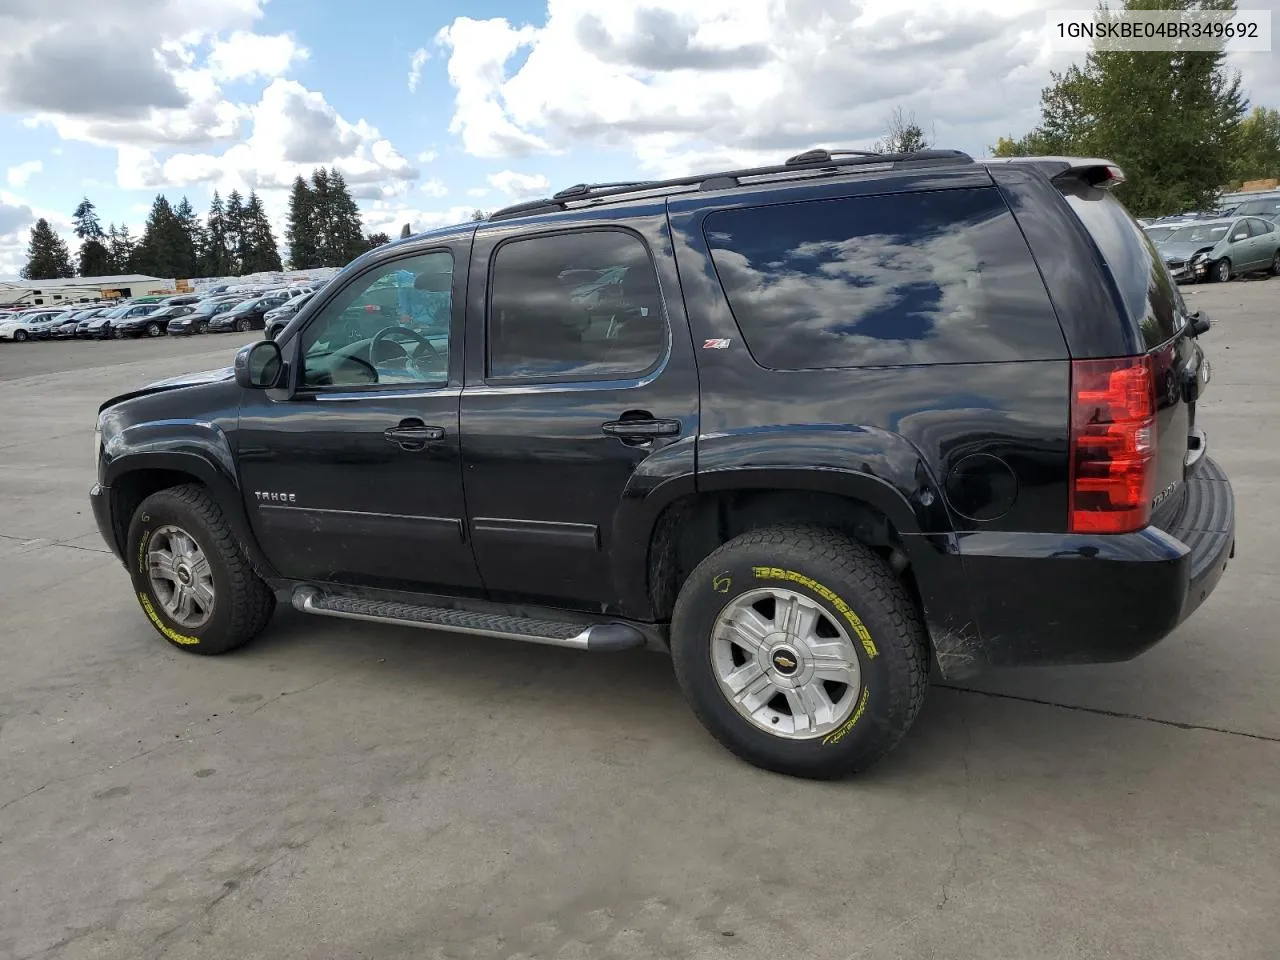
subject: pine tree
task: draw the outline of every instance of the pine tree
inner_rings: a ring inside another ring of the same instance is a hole
[[[243,222],[244,222],[243,273],[250,274],[262,272],[281,271],[283,267],[273,230],[262,203],[256,192],[251,192],[248,202],[244,209]]]
[[[23,279],[38,280],[70,278],[75,275],[71,262],[69,250],[66,243],[52,228],[46,218],[39,218],[31,230],[27,254],[27,262],[20,273]]]
[[[295,178],[289,200],[285,238],[289,251],[290,262],[294,270],[310,269],[321,265],[317,234],[317,215],[314,193],[305,179],[300,175]]]
[[[333,170],[329,178],[331,212],[330,219],[331,227],[330,240],[332,261],[329,266],[344,266],[366,251],[367,247],[363,232],[363,226],[359,209],[351,195],[344,178],[339,171]]]
[[[78,271],[81,276],[103,276],[108,274],[111,268],[109,251],[104,242],[105,237],[93,204],[86,196],[77,207],[73,215],[74,229],[75,235],[82,241],[78,254]]]
[[[244,220],[243,199],[238,190],[233,189],[227,200],[224,221],[224,231],[228,253],[228,276],[243,276]]]
[[[1257,107],[1240,123],[1238,131],[1239,146],[1233,166],[1234,179],[1239,182],[1257,179],[1280,177],[1280,111],[1263,107]]]
[[[137,270],[144,274],[164,278],[185,278],[192,276],[194,264],[194,251],[185,228],[166,198],[162,194],[156,196],[134,259]]]
[[[326,168],[320,167],[313,171],[311,187],[312,220],[317,266],[330,266],[335,265],[334,245],[331,237],[334,227],[332,220],[332,201],[329,180],[329,173]]]
[[[108,230],[108,246],[110,257],[110,266],[109,275],[116,275],[127,274],[135,272],[136,243],[131,236],[127,224],[117,228],[113,222]]]
[[[1035,153],[1106,157],[1118,163],[1128,176],[1118,195],[1137,215],[1155,215],[1205,207],[1213,202],[1218,187],[1230,181],[1237,156],[1239,122],[1247,106],[1238,74],[1228,69],[1224,51],[1092,51],[1083,66],[1052,74],[1052,83],[1042,93],[1042,124],[1020,141],[1002,139],[996,148],[1014,156]],[[1235,10],[1235,0],[1124,0],[1125,10]]]
[[[215,189],[207,217],[201,271],[202,275],[208,277],[223,277],[232,275],[232,266],[227,234],[226,218],[222,200],[219,194]]]
[[[179,277],[190,278],[200,275],[203,248],[205,244],[204,230],[187,197],[183,195],[182,199],[174,209],[174,213],[182,230],[182,254],[185,270]]]

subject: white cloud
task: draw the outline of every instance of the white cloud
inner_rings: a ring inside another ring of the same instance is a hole
[[[459,17],[437,34],[456,95],[451,127],[467,152],[480,157],[519,157],[586,146],[613,148],[631,153],[642,167],[662,173],[679,173],[691,164],[734,166],[738,159],[774,161],[814,145],[867,147],[884,134],[893,109],[899,105],[937,133],[938,144],[980,153],[1001,134],[1022,134],[1038,120],[1040,91],[1073,56],[1049,48],[1044,11],[1063,6],[1058,0],[987,0],[945,5],[935,0],[701,0],[618,0],[603,7],[592,0],[547,0],[545,20],[534,25]],[[1256,102],[1280,100],[1280,70],[1274,57],[1258,54],[1236,58]]]
[[[416,158],[417,162],[424,164],[433,163],[438,155],[433,151],[428,150],[419,153]]]
[[[487,196],[490,192],[489,188],[484,187],[468,188],[467,195],[472,197],[481,198]]]
[[[382,198],[398,196],[421,174],[377,129],[362,119],[353,123],[342,117],[321,93],[308,89],[295,81],[277,78],[265,89],[258,104],[245,109],[251,131],[245,139],[221,153],[176,153],[162,158],[146,148],[121,147],[118,152],[117,179],[122,187],[137,189],[211,183],[223,189],[258,190],[287,189],[297,175],[307,176],[319,165],[341,170],[356,198]]]
[[[228,39],[215,41],[207,58],[207,64],[214,78],[220,81],[242,80],[257,77],[276,77],[284,74],[296,60],[306,59],[310,53],[286,34],[262,35],[237,30]]]
[[[408,79],[408,90],[415,93],[421,81],[423,69],[427,61],[430,57],[430,53],[424,48],[419,48],[412,54]]]
[[[547,176],[526,174],[505,170],[487,177],[488,183],[494,188],[516,199],[524,199],[544,194],[550,189],[550,182]]]
[[[31,160],[7,168],[7,180],[10,185],[17,188],[24,187],[33,176],[43,171],[43,163],[39,160]]]
[[[420,188],[424,194],[437,198],[446,196],[449,192],[447,187],[438,179],[432,179],[424,182]]]
[[[362,211],[365,233],[384,232],[393,237],[398,237],[404,224],[410,224],[411,232],[418,233],[428,230],[469,221],[474,209],[470,206],[454,206],[444,209],[421,209],[393,201],[377,200],[362,205]]]

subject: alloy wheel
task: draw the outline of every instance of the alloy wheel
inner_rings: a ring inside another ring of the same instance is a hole
[[[155,530],[148,541],[147,550],[148,575],[153,594],[168,616],[175,622],[186,628],[197,628],[205,624],[214,612],[215,594],[212,572],[208,559],[194,538],[178,526],[166,525]]]

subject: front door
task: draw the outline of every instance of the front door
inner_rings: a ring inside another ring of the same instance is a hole
[[[461,242],[449,248],[422,251],[378,261],[330,294],[308,323],[281,345],[290,366],[290,389],[246,392],[239,418],[239,460],[248,508],[265,555],[284,577],[395,589],[480,594],[480,580],[466,534],[458,424],[462,371],[461,340],[468,245]]]
[[[622,606],[611,563],[618,549],[645,550],[647,544],[618,545],[615,524],[620,512],[670,476],[693,475],[698,407],[696,374],[671,261],[653,258],[650,249],[669,250],[666,219],[659,205],[653,215],[629,221],[630,230],[608,225],[533,235],[494,224],[477,235],[471,283],[466,387],[462,395],[461,422],[467,498],[477,562],[492,600],[544,603],[615,614]],[[674,290],[664,303],[663,288]]]

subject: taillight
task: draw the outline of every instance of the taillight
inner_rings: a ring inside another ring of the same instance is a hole
[[[1124,533],[1141,529],[1149,522],[1156,481],[1155,377],[1149,356],[1116,359],[1072,361],[1072,380],[1069,529],[1073,532]]]

